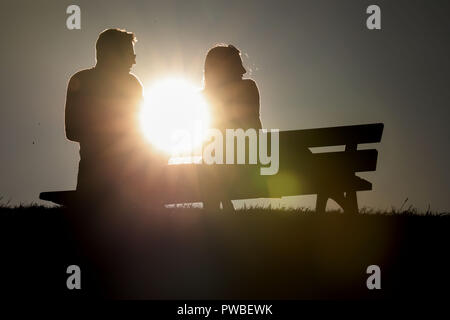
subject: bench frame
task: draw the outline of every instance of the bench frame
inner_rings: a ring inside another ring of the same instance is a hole
[[[316,213],[325,213],[328,199],[332,199],[342,207],[345,213],[358,213],[359,211],[356,190],[348,191],[341,193],[332,194],[322,193],[317,193],[316,206]],[[357,144],[352,143],[346,145],[345,150],[346,152],[355,151],[357,150]]]
[[[382,123],[369,124],[289,131],[280,131],[280,149],[283,142],[290,143],[301,148],[328,147],[345,145],[345,150],[341,152],[310,153],[313,157],[330,161],[323,163],[332,165],[335,159],[355,159],[354,164],[341,163],[341,167],[333,168],[334,170],[341,171],[339,177],[334,180],[345,179],[339,183],[332,182],[331,186],[322,185],[307,191],[295,192],[295,190],[289,194],[268,197],[277,198],[285,196],[312,194],[317,194],[316,205],[316,212],[321,213],[325,212],[328,199],[333,199],[343,209],[344,213],[358,213],[357,192],[372,190],[372,184],[356,175],[356,172],[369,171],[376,171],[377,150],[358,150],[358,144],[375,143],[380,143],[384,127]],[[54,202],[58,204],[70,206],[78,202],[76,191],[58,191],[56,192],[44,192],[40,193],[40,199]],[[200,196],[190,197],[183,194],[185,190],[175,187],[172,196],[167,199],[167,203],[181,203],[196,202],[200,199],[205,199],[206,192],[200,192]],[[268,198],[257,194],[252,194],[250,198],[243,194],[236,199]],[[320,172],[323,167],[319,166],[313,170]],[[269,180],[271,176],[266,176]]]

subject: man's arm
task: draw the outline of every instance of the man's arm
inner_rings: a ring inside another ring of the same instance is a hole
[[[67,92],[65,110],[65,126],[66,136],[70,141],[80,142],[81,132],[81,113],[80,96],[81,82],[79,74],[75,74],[70,80],[68,85]]]

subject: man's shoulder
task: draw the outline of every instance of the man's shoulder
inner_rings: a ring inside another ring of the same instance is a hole
[[[69,81],[69,89],[72,90],[76,91],[81,88],[82,83],[85,83],[87,79],[92,79],[93,77],[94,71],[93,73],[93,68],[89,68],[91,69],[87,69],[81,70],[72,75]]]
[[[129,81],[134,85],[137,87],[142,88],[142,84],[138,77],[132,73],[129,73],[128,76]]]
[[[84,69],[77,72],[71,76],[71,80],[83,79],[84,78],[92,76],[94,73],[94,68],[90,68],[88,69]]]
[[[85,69],[79,71],[72,75],[70,79],[68,84],[68,88],[69,92],[76,92],[82,89],[82,83],[84,83],[85,82],[87,78],[91,78],[92,70],[93,69]]]
[[[143,87],[138,77],[131,73],[129,73],[126,78],[127,86],[127,88],[136,94],[140,96],[144,95],[143,94]]]

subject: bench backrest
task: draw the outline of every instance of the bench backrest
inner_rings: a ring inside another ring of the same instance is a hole
[[[376,170],[377,159],[378,153],[376,149],[370,149],[358,150],[358,144],[379,143],[381,139],[384,126],[381,122],[376,124],[358,125],[327,128],[309,129],[304,130],[284,131],[280,132],[280,169],[285,170],[293,170],[297,167],[302,170],[315,171],[351,173]],[[340,145],[345,145],[345,151],[322,152],[314,153],[309,157],[304,153],[310,151],[309,148],[342,146]],[[311,158],[310,163],[305,163],[305,158]]]
[[[222,191],[227,188],[226,183],[221,184],[221,179],[228,180],[228,192],[233,195],[233,199],[241,199],[263,197],[275,197],[313,193],[326,184],[341,191],[352,189],[370,189],[366,184],[363,188],[355,184],[354,173],[359,172],[376,170],[378,152],[374,149],[357,150],[357,144],[381,142],[383,123],[372,124],[289,131],[280,131],[279,135],[280,153],[278,174],[271,176],[261,176],[259,171],[260,165],[213,165],[199,164],[177,165],[172,167],[168,175],[169,185],[167,189],[171,197],[176,198],[204,197],[209,192]],[[325,147],[345,145],[345,151],[314,153],[309,152],[309,147]]]
[[[309,147],[320,147],[344,145],[355,146],[359,144],[372,143],[377,143],[381,141],[384,125],[383,123],[377,123],[373,124],[343,126],[300,130],[280,131],[280,141],[287,143],[291,142],[298,146]]]

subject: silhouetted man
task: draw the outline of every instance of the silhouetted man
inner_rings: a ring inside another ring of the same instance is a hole
[[[68,85],[65,115],[66,135],[68,139],[80,143],[80,159],[77,186],[77,191],[84,191],[98,195],[117,191],[119,186],[124,183],[132,172],[134,156],[140,148],[141,138],[139,131],[137,117],[143,94],[141,82],[129,71],[135,62],[134,44],[136,40],[134,34],[123,30],[115,29],[108,29],[100,34],[96,43],[96,55],[97,61],[95,67],[77,72],[70,80]]]

